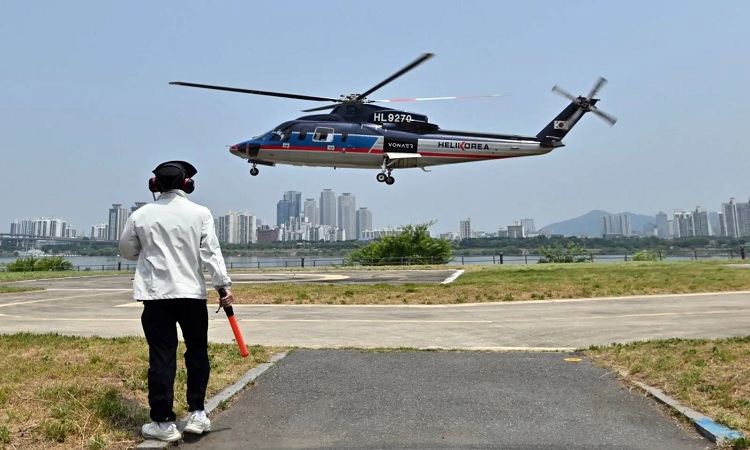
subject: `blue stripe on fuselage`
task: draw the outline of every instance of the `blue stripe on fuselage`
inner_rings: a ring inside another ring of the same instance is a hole
[[[318,147],[325,148],[330,145],[337,147],[372,148],[378,140],[378,136],[359,135],[349,134],[344,143],[342,135],[338,133],[334,134],[333,142],[327,142],[313,141],[314,133],[308,132],[305,138],[301,140],[299,138],[299,132],[293,132],[287,141],[273,140],[248,140],[238,145],[251,144],[269,145],[280,146],[287,143],[292,147],[302,145],[309,147]]]

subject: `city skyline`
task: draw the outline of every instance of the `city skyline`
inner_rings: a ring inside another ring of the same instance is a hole
[[[706,235],[706,229],[713,236],[745,237],[750,235],[750,195],[747,202],[739,201],[733,196],[714,210],[698,206],[692,211],[686,211],[682,208],[671,208],[671,215],[660,210],[654,214],[640,214],[654,218],[653,234],[659,237],[680,237],[680,230],[685,230],[686,235],[694,235],[693,227],[699,230],[697,235]],[[89,226],[79,227],[64,219],[53,216],[41,215],[35,218],[15,219],[10,223],[10,234],[15,234],[14,230],[33,229],[31,223],[36,221],[53,220],[64,222],[74,236],[91,238],[97,232],[99,237],[103,231],[109,240],[110,232],[109,223],[120,223],[119,233],[124,225],[123,216],[112,215],[117,208],[122,212],[130,213],[147,202],[136,201],[130,208],[123,207],[124,203],[111,204],[108,221],[100,221]],[[492,235],[504,229],[510,233],[512,227],[518,225],[522,226],[524,235],[532,233],[547,226],[537,227],[533,218],[513,219],[504,224],[498,224],[493,227],[481,227],[469,225],[469,229]],[[462,220],[458,220],[454,229],[446,229],[433,225],[429,231],[434,235],[462,235]],[[377,230],[396,229],[410,224],[403,223],[382,225],[372,222],[372,210],[365,207],[369,216],[370,226]],[[624,228],[609,224],[612,233],[606,233],[606,227],[601,227],[602,234],[626,235],[645,234],[643,230],[632,230],[628,233],[619,232]],[[326,196],[332,199],[334,205],[339,201],[333,189],[322,189],[321,198]],[[358,226],[359,208],[355,208],[352,216],[356,235],[361,234]],[[262,220],[263,216],[245,208],[246,213],[253,215],[263,226],[269,223]],[[716,214],[719,218],[718,226],[710,225],[708,214]],[[692,216],[699,216],[699,213],[706,216],[700,216],[697,227],[693,222],[690,226],[685,220],[694,220]],[[303,203],[300,210],[303,217],[309,217]],[[315,198],[306,198],[305,203],[312,207]],[[289,193],[299,191],[285,190],[281,195],[287,197]],[[211,210],[215,218],[225,215]],[[240,211],[241,208],[226,210],[230,214],[234,211]],[[332,226],[339,227],[338,216]],[[683,219],[682,225],[674,223],[678,219]],[[334,207],[332,214],[336,214],[338,207]],[[619,216],[626,213],[616,213],[611,216]],[[320,218],[319,206],[316,212]],[[314,224],[314,218],[309,221]],[[298,198],[302,198],[301,191]],[[352,193],[345,193],[353,197]]]

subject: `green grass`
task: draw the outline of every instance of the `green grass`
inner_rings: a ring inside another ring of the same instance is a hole
[[[465,273],[450,285],[411,283],[402,285],[376,284],[236,284],[233,289],[237,304],[453,304],[468,303],[580,298],[750,290],[750,269],[727,266],[730,261],[697,261],[693,262],[639,262],[603,263],[465,266]],[[390,268],[396,270],[412,270],[416,268]]]
[[[53,334],[38,334],[20,333],[12,335],[0,335],[0,402],[0,448],[111,449],[133,448],[141,439],[139,435],[140,425],[149,421],[147,395],[148,348],[144,338],[128,337],[112,339],[72,337]],[[252,346],[248,357],[240,358],[235,344],[210,344],[209,353],[212,370],[207,393],[209,398],[224,388],[234,383],[243,374],[260,363],[265,362],[280,349]],[[175,386],[175,411],[180,417],[186,413],[185,392],[184,343],[178,350],[178,374]]]
[[[590,348],[584,352],[596,363],[626,373],[627,377],[661,389],[682,404],[702,413],[727,426],[750,436],[750,336],[713,340],[691,339],[667,339]]]
[[[0,283],[6,283],[31,280],[59,278],[65,278],[87,276],[100,276],[123,275],[121,276],[131,275],[131,272],[117,271],[41,271],[17,272],[12,272],[0,271]],[[26,286],[9,286],[0,284],[0,294],[9,293],[14,293],[40,290],[41,288]]]

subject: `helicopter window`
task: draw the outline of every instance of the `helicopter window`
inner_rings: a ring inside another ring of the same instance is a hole
[[[325,127],[317,127],[313,137],[313,141],[318,142],[332,142],[334,133],[334,129]]]
[[[307,129],[303,129],[299,132],[298,139],[301,140],[305,140],[308,131]]]
[[[283,135],[283,134],[277,131],[271,133],[269,141],[279,141],[282,139]]]
[[[348,133],[344,132],[343,131],[341,141],[344,142],[346,142],[348,135]]]
[[[274,133],[274,131],[268,131],[252,138],[252,139],[257,140],[265,140],[269,138],[272,133]]]

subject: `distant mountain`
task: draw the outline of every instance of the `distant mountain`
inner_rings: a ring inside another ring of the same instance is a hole
[[[602,237],[602,232],[601,217],[612,213],[600,210],[593,210],[583,215],[572,219],[551,224],[544,227],[539,230],[540,233],[545,233],[568,236],[577,236]],[[655,223],[655,217],[651,216],[626,212],[630,216],[631,228],[634,233],[641,233],[644,226],[648,223]]]

